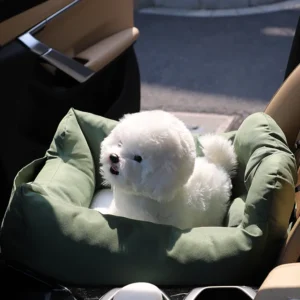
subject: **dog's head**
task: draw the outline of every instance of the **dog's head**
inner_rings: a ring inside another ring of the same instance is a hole
[[[125,115],[107,137],[101,142],[101,154],[100,158],[101,172],[107,184],[113,187],[132,194],[141,195],[151,198],[158,201],[172,199],[173,195],[187,182],[193,171],[196,155],[195,143],[191,134],[182,121],[181,121],[171,114],[160,110],[154,110]]]

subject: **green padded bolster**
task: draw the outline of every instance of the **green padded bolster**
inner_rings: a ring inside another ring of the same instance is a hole
[[[50,147],[45,156],[24,167],[16,176],[9,205],[2,224],[0,242],[4,257],[9,260],[16,261],[40,273],[54,278],[62,282],[78,285],[122,285],[137,281],[147,281],[159,285],[186,285],[251,284],[256,274],[263,276],[273,267],[279,250],[286,237],[289,219],[294,200],[294,188],[296,177],[296,168],[295,159],[288,147],[283,133],[274,121],[263,113],[256,113],[247,118],[237,131],[224,134],[233,141],[238,154],[239,168],[237,176],[234,180],[233,197],[227,220],[227,227],[206,227],[183,231],[169,226],[154,224],[101,214],[88,208],[95,191],[102,187],[102,179],[99,173],[99,159],[100,143],[118,122],[95,115],[71,109],[59,125]],[[197,136],[195,136],[199,155],[201,155]]]

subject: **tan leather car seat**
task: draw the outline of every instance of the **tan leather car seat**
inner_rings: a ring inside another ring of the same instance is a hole
[[[300,170],[299,166],[300,162],[300,151],[296,146],[297,140],[300,141],[300,66],[299,64],[283,83],[264,111],[273,118],[281,128],[285,134],[290,148],[297,158],[298,170],[298,180],[296,187],[300,186]],[[295,194],[295,202],[297,209],[296,214],[298,218],[288,235],[285,245],[279,258],[278,265],[297,262],[300,257],[300,220],[299,216],[300,212],[300,189]]]

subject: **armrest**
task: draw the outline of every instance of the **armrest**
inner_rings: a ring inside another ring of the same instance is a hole
[[[300,263],[294,263],[288,264],[281,265],[273,269],[269,274],[263,283],[258,291],[256,296],[253,300],[275,300],[300,299]]]
[[[114,34],[104,39],[85,50],[75,56],[77,57],[88,61],[85,66],[96,72],[103,68],[116,58],[130,46],[136,41],[139,35],[139,30],[135,27],[129,28],[122,31]]]

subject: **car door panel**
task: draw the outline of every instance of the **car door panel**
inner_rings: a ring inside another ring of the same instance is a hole
[[[91,0],[67,1],[49,0],[0,23],[0,69],[2,100],[5,105],[5,115],[9,117],[0,119],[0,125],[3,130],[2,138],[4,146],[0,147],[0,171],[7,180],[2,180],[1,187],[4,192],[0,205],[0,218],[1,220],[8,201],[13,179],[17,172],[28,163],[37,158],[43,156],[48,148],[59,122],[71,107],[103,116],[109,118],[118,119],[126,113],[140,111],[140,80],[139,67],[134,48],[134,44],[139,35],[138,29],[134,27],[133,16],[133,0]],[[28,46],[22,38],[30,32],[31,36],[63,58],[66,62],[90,71],[92,75],[82,81],[64,68],[45,58],[45,52],[39,54]],[[68,9],[58,13],[67,5]]]
[[[73,2],[74,0],[53,0],[51,1],[46,1],[12,17],[7,19],[0,23],[0,45],[4,46],[6,44],[13,40],[18,36],[24,32],[28,30],[45,19],[58,11],[67,5]],[[14,5],[18,5],[15,2]],[[3,6],[6,4],[4,2]],[[1,15],[1,9],[0,12]]]
[[[111,0],[107,1],[91,0],[79,0],[76,5],[73,6],[62,14],[51,20],[43,30],[36,35],[39,40],[55,49],[64,53],[68,53],[74,56],[103,39],[123,30],[134,27],[133,20],[133,1],[129,0]],[[57,32],[61,32],[58,37]]]

